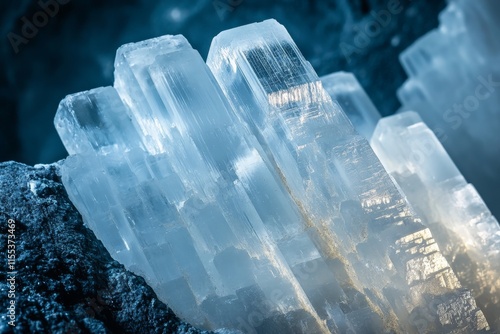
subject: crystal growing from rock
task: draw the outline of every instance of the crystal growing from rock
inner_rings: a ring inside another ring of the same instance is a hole
[[[68,193],[86,222],[114,257],[135,273],[142,274],[160,297],[185,320],[204,328],[230,328],[249,333],[406,332],[443,332],[466,333],[490,328],[469,290],[463,288],[437,245],[432,234],[409,205],[364,138],[357,134],[340,106],[351,101],[362,109],[358,115],[375,115],[365,94],[355,87],[351,98],[344,88],[336,91],[340,101],[333,100],[308,62],[303,57],[284,28],[273,19],[226,31],[215,37],[206,63],[182,36],[166,36],[121,47],[116,56],[114,86],[71,95],[61,102],[54,123],[70,155],[60,171]],[[338,87],[352,85],[353,77],[339,77]]]

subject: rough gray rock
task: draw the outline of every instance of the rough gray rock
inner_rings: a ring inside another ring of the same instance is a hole
[[[125,270],[123,266],[113,260],[100,241],[83,225],[81,217],[68,198],[57,174],[58,164],[40,165],[33,167],[14,162],[0,163],[0,307],[0,333],[201,333],[189,325],[182,323],[168,307],[157,299],[156,295],[143,279]],[[12,299],[8,296],[11,286],[7,281],[9,269],[7,259],[9,219],[16,221],[14,233],[16,261],[15,290],[15,327],[8,325],[8,307]]]

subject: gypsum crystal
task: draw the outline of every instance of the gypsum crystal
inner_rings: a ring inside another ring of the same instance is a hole
[[[71,155],[62,166],[62,178],[70,197],[88,225],[103,242],[114,258],[136,273],[143,275],[160,297],[185,319],[203,328],[235,328],[247,332],[329,332],[405,331],[412,332],[445,331],[464,332],[487,329],[488,325],[468,290],[463,289],[431,235],[407,204],[365,140],[355,132],[337,102],[332,101],[309,64],[305,61],[284,28],[272,20],[227,31],[214,38],[208,61],[211,72],[199,55],[182,36],[167,36],[121,47],[117,55],[114,87],[101,88],[67,97],[60,105],[54,124]],[[427,311],[425,324],[418,316]]]
[[[384,118],[379,122],[372,139],[371,143],[374,150],[386,169],[399,185],[416,211],[424,220],[432,232],[442,252],[448,260],[463,286],[471,290],[479,306],[494,329],[500,330],[500,227],[497,221],[491,214],[474,187],[465,180],[434,134],[421,120],[417,113],[405,112],[394,116]]]
[[[364,289],[381,290],[382,274],[373,282],[373,273],[367,273],[362,270],[370,265],[370,254],[377,249],[378,241],[385,245],[393,243],[398,230],[404,234],[406,228],[412,228],[418,225],[397,191],[366,142],[354,133],[344,114],[332,105],[328,95],[316,88],[321,84],[308,63],[304,60],[283,27],[275,28],[270,20],[257,26],[239,28],[221,33],[212,43],[207,62],[233,106],[251,126],[273,161],[278,172],[288,182],[287,186],[298,206],[312,211],[306,213],[321,222],[331,220],[335,215],[335,210],[331,210],[336,200],[342,203],[350,200],[359,201],[368,225],[368,237],[364,240],[353,240],[349,246],[350,235],[343,235],[339,228],[334,233],[342,239],[337,252],[345,252],[350,264],[360,272],[348,274],[363,280]],[[333,180],[333,189],[320,186],[325,180]],[[358,267],[354,255],[361,255],[363,264]],[[379,259],[374,259],[373,268],[383,268]],[[410,275],[405,275],[407,285],[414,283]],[[355,230],[363,220],[357,217],[357,226],[346,227]],[[423,260],[411,259],[407,264]],[[336,243],[333,238],[325,244]],[[425,289],[424,284],[419,287],[422,293]],[[399,222],[388,217],[399,217]],[[392,310],[396,313],[400,311],[397,307]],[[394,284],[396,274],[391,277]],[[408,237],[410,243],[415,241]],[[398,261],[391,258],[393,263]]]
[[[435,135],[422,121],[416,112],[406,112],[381,119],[380,115],[354,76],[350,73],[338,72],[320,78],[328,93],[337,100],[358,132],[371,140],[370,144],[385,168],[397,183],[413,207],[433,233],[440,248],[454,270],[462,285],[472,291],[478,305],[492,326],[499,332],[500,296],[500,227],[497,221],[491,214],[473,185],[467,183]]]
[[[471,1],[463,0],[451,0],[440,16],[440,26],[422,37],[400,55],[401,62],[409,78],[398,91],[399,98],[403,105],[403,110],[416,111],[427,125],[434,131],[445,148],[460,169],[479,190],[490,205],[499,203],[500,179],[497,174],[500,169],[500,136],[500,65],[497,57],[500,53],[500,25],[497,18],[500,13],[500,2],[496,0]]]
[[[433,233],[440,248],[454,270],[462,285],[472,291],[477,303],[491,325],[499,331],[500,297],[500,227],[473,186],[467,183],[437,138],[414,112],[406,112],[380,120],[380,115],[353,75],[348,73],[340,72],[321,77],[324,87],[333,98],[335,97],[358,132],[371,140],[371,146],[386,169],[397,183],[413,207]],[[356,96],[355,101],[347,96]]]

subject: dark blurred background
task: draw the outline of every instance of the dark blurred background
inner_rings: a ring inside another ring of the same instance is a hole
[[[192,0],[188,1],[120,0],[99,1],[95,0],[23,0],[9,1],[3,0],[0,9],[2,42],[0,52],[0,63],[2,70],[0,77],[0,161],[15,160],[29,164],[53,162],[67,155],[54,129],[52,121],[59,102],[65,95],[100,86],[111,85],[113,81],[113,62],[116,49],[123,44],[166,34],[183,34],[205,58],[212,38],[222,30],[274,17],[286,27],[303,53],[320,75],[342,70],[354,72],[383,115],[392,114],[399,106],[395,92],[406,77],[397,59],[400,52],[422,35],[438,25],[438,14],[445,6],[445,0],[423,1],[399,0],[283,0],[279,1],[249,0]],[[377,15],[395,7],[399,11],[378,25],[380,29],[376,30]],[[26,21],[40,25],[30,30],[26,26]],[[44,6],[49,9],[49,14],[41,15]],[[371,29],[369,39],[365,33],[366,29]]]

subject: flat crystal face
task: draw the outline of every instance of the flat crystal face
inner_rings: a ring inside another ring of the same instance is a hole
[[[321,81],[324,88],[333,100],[337,102],[345,113],[358,133],[368,140],[370,140],[377,124],[381,116],[353,74],[344,72],[337,72],[321,77]]]
[[[488,329],[488,324],[470,291],[463,288],[427,225],[412,209],[363,136],[359,136],[342,109],[352,101],[351,115],[371,115],[370,125],[378,118],[368,99],[352,77],[338,76],[327,87],[357,86],[352,98],[337,99],[335,92],[328,91],[282,26],[272,19],[223,32],[213,40],[207,64],[182,36],[167,36],[121,47],[117,56],[114,87],[68,96],[61,104],[54,123],[71,156],[62,164],[62,179],[70,197],[90,227],[116,260],[145,278],[163,301],[185,320],[206,329],[230,328],[248,333],[409,332],[437,332],[442,330],[457,333]]]
[[[497,17],[500,10],[500,6],[497,0],[471,1],[453,0],[440,15],[440,26],[423,36],[401,54],[401,62],[409,78],[398,91],[403,110],[418,112],[424,121],[438,137],[446,150],[469,181],[477,187],[496,215],[500,214],[498,210],[500,181],[497,174],[500,167],[500,151],[499,147],[500,119],[500,68],[498,58],[500,51],[500,43],[497,37],[500,30]]]
[[[252,48],[243,51],[244,56],[248,62],[257,79],[264,89],[267,94],[274,92],[288,89],[291,84],[295,86],[306,84],[310,81],[307,69],[302,66],[300,56],[295,46],[285,41],[281,41],[261,48]],[[283,76],[278,80],[269,73],[279,73]]]
[[[125,150],[130,147],[137,146],[141,146],[141,142],[127,113],[126,107],[113,87],[101,87],[90,91],[79,93],[66,97],[60,104],[54,122],[66,148],[70,154],[84,153],[88,151],[98,151],[102,150],[111,151],[116,151]]]
[[[479,306],[492,326],[498,326],[498,316],[500,308],[500,227],[473,186],[467,183],[434,134],[421,120],[415,112],[406,112],[382,119],[378,124],[372,139],[372,146],[386,169],[390,173],[401,188],[416,211],[424,218],[461,283],[466,288],[470,289]]]

